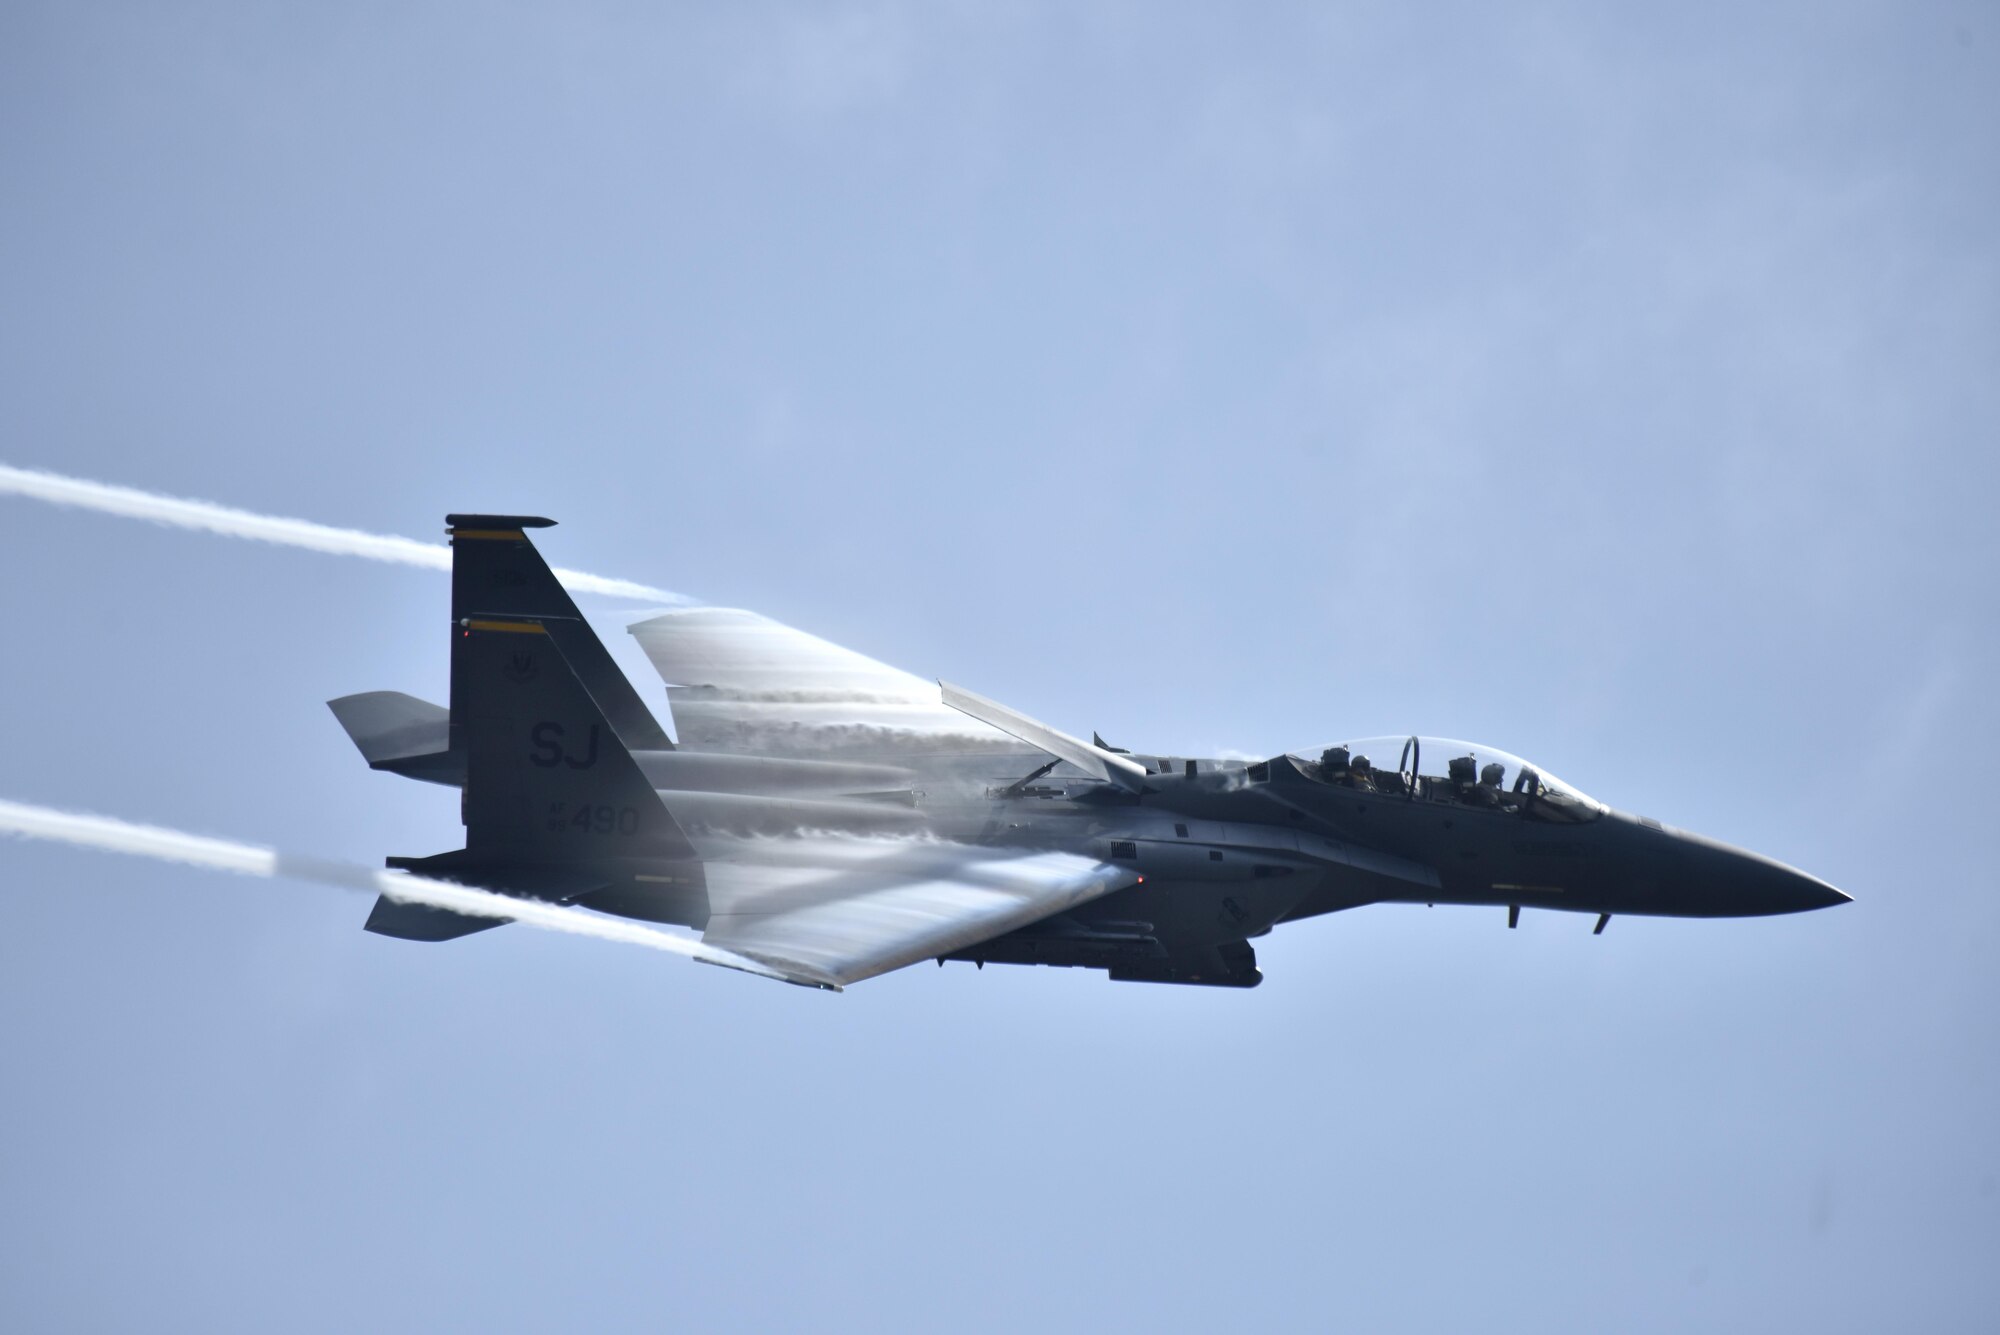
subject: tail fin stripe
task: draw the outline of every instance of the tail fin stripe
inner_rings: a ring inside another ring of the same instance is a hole
[[[467,630],[491,631],[506,633],[547,635],[548,631],[545,626],[538,622],[517,622],[480,619],[467,619],[460,624]]]

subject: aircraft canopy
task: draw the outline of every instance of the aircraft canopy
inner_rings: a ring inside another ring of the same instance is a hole
[[[1561,824],[1593,820],[1605,811],[1604,805],[1540,767],[1496,748],[1449,738],[1413,736],[1360,738],[1292,755],[1306,775],[1330,784],[1413,794],[1423,800],[1457,803],[1513,812]]]

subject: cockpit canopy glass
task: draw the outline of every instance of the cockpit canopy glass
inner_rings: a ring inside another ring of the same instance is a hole
[[[1499,749],[1444,737],[1365,737],[1291,755],[1306,776],[1333,785],[1410,795],[1419,800],[1475,806],[1557,823],[1577,823],[1594,819],[1605,811],[1604,805],[1543,769]]]

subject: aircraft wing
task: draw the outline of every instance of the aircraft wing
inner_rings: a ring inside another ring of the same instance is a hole
[[[989,699],[943,681],[939,683],[943,704],[1002,731],[1098,779],[1109,781],[1135,793],[1147,791],[1145,781],[1149,773],[1144,766],[1095,744],[1087,743]]]
[[[836,989],[925,959],[942,957],[1138,882],[1137,872],[1074,854],[982,847],[929,840],[824,837],[747,839],[703,850],[710,911],[704,942],[767,964],[797,983]]]
[[[902,757],[964,752],[1023,757],[1035,751],[1004,733],[942,704],[937,684],[757,614],[737,609],[703,607],[670,611],[629,628],[665,683],[680,744],[696,750],[789,756]]]

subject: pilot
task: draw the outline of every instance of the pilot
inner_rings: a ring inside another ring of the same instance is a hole
[[[1339,745],[1324,750],[1320,759],[1321,770],[1323,780],[1330,783],[1344,782],[1347,778],[1350,766],[1350,758],[1348,749]]]
[[[1347,785],[1360,790],[1374,791],[1376,787],[1374,779],[1372,765],[1367,756],[1353,756],[1350,764]]]
[[[1477,783],[1461,788],[1461,795],[1472,804],[1488,807],[1496,807],[1500,805],[1499,789],[1505,766],[1497,762],[1489,762],[1479,772]],[[1472,759],[1468,756],[1467,765],[1469,771]]]

